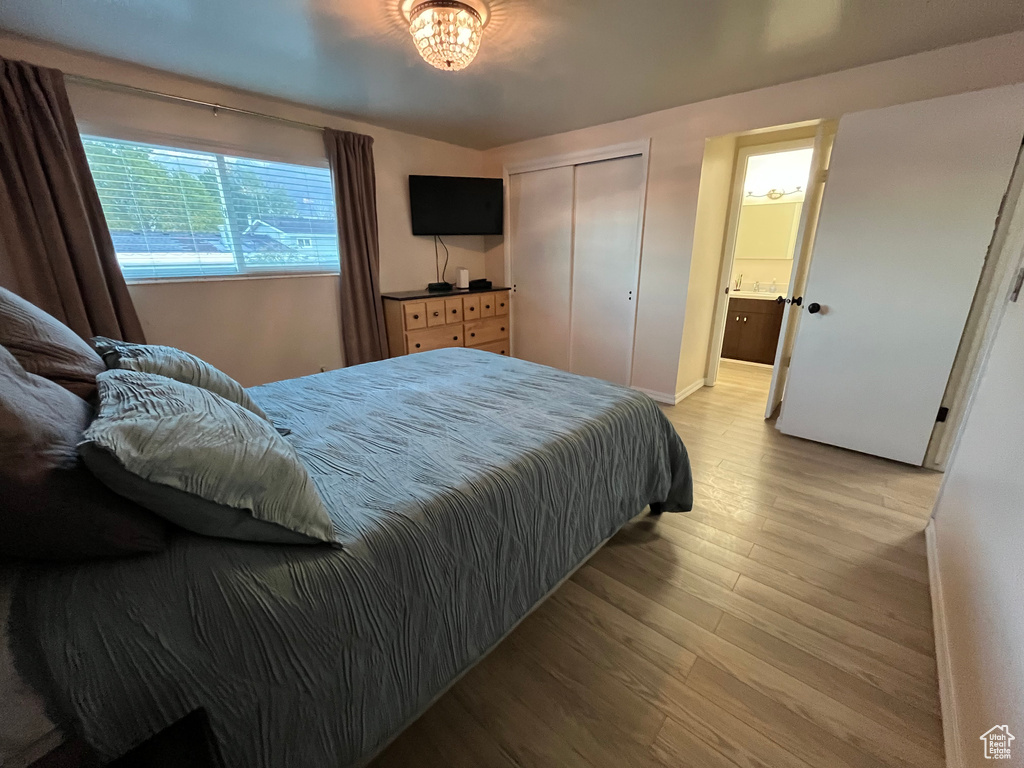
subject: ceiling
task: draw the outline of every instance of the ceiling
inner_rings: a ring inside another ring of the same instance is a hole
[[[421,60],[414,49],[396,0],[0,0],[0,27],[35,38],[184,75],[335,111],[375,124],[481,149],[595,124],[1017,30],[1024,29],[1024,3],[1019,0],[490,0],[491,16],[477,60],[463,73],[438,72]]]

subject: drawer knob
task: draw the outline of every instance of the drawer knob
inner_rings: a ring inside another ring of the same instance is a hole
[[[504,303],[500,303],[500,307],[505,307],[505,303],[503,302]]]
[[[436,310],[433,314],[434,317],[438,317],[439,316],[439,312],[437,311]]]
[[[485,308],[490,309],[491,307],[491,305],[485,305]]]
[[[475,332],[473,332],[472,334],[471,332],[471,337],[474,337],[475,339]]]
[[[471,307],[473,306],[469,307],[469,311],[474,311],[475,309],[475,307]]]
[[[453,336],[453,340],[456,341],[458,341],[459,337],[456,335],[457,336]]]
[[[451,310],[452,314],[457,314],[457,309],[453,309]]]
[[[503,333],[506,330],[505,327],[501,327],[501,329],[500,329]]]
[[[419,315],[418,314],[414,314],[412,318],[418,320],[419,319]]]
[[[420,343],[416,343],[415,347],[418,349],[422,346],[421,345]]]

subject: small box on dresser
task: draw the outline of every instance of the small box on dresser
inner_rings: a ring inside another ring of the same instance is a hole
[[[469,347],[504,355],[510,355],[510,290],[499,287],[483,291],[459,290],[443,294],[420,291],[391,292],[383,294],[385,317],[390,357],[448,347]]]

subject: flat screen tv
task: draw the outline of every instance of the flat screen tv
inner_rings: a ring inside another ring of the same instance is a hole
[[[409,180],[412,225],[413,235],[499,235],[503,233],[503,181],[499,178],[483,178],[410,175]]]

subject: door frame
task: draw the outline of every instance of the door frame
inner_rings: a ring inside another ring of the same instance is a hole
[[[789,299],[803,295],[810,269],[818,219],[821,211],[827,180],[831,153],[838,127],[838,121],[823,121],[818,125],[813,141],[813,154],[804,203],[801,210],[799,228],[795,245],[793,267],[787,293]],[[795,340],[802,316],[802,308],[788,301],[785,307],[775,358],[772,367],[772,376],[765,411],[765,419],[769,419],[781,407]]]
[[[948,411],[946,421],[935,423],[923,463],[925,468],[944,472],[950,459],[967,413],[970,400],[980,380],[986,353],[991,346],[1009,295],[1018,276],[1024,254],[1024,145],[1019,152],[999,214],[974,299],[941,403]]]
[[[738,145],[735,155],[728,216],[720,270],[705,379],[705,386],[716,386],[727,319],[736,244],[747,162],[748,158],[754,155],[772,154],[799,149],[814,147],[814,137],[784,139],[773,141],[769,132],[759,136],[766,140],[762,143]],[[794,270],[798,267],[794,253]]]
[[[504,164],[502,170],[504,194],[504,219],[503,224],[505,235],[503,239],[504,273],[505,283],[514,291],[512,280],[512,266],[513,250],[511,218],[510,176],[561,167],[580,165],[635,156],[640,156],[642,161],[642,177],[640,203],[640,213],[636,240],[637,254],[634,283],[633,336],[630,358],[630,383],[632,383],[636,343],[636,320],[640,303],[640,277],[642,269],[643,241],[646,219],[647,194],[649,179],[651,141],[650,137],[639,140],[584,150],[570,152]],[[510,303],[510,323],[514,323],[517,302],[513,299]],[[514,341],[510,336],[510,352],[513,357],[516,353]],[[575,184],[574,180],[573,221],[575,226]],[[570,311],[569,339],[572,339],[571,315]],[[571,271],[570,272],[570,307],[572,302]]]

